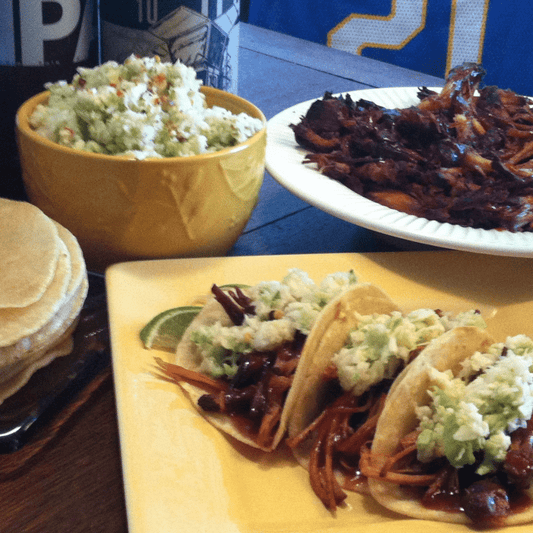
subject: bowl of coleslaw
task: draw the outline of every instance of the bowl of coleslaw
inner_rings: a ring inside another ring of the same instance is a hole
[[[90,270],[102,271],[111,264],[128,260],[223,255],[232,247],[244,228],[256,204],[264,173],[266,140],[265,117],[257,107],[236,95],[201,85],[190,68],[180,64],[163,63],[155,58],[136,58],[132,56],[122,66],[111,61],[93,69],[81,69],[71,83],[61,82],[47,84],[47,90],[26,101],[17,112],[17,136],[23,179],[29,199],[49,216],[69,229],[79,240]]]

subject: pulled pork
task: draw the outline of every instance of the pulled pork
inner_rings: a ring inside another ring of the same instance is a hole
[[[362,450],[361,472],[368,477],[382,480],[408,488],[416,488],[414,495],[424,507],[453,513],[462,512],[475,524],[480,528],[502,527],[509,515],[520,513],[532,505],[530,488],[533,480],[533,419],[529,419],[526,426],[511,433],[511,444],[505,459],[493,473],[481,477],[474,472],[483,458],[481,453],[478,458],[478,463],[457,469],[452,466],[443,458],[438,458],[429,463],[422,463],[417,460],[417,452],[416,441],[420,430],[414,430],[402,439],[396,453],[383,462],[381,457],[373,457],[371,449]]]
[[[206,392],[198,400],[198,406],[202,411],[212,413],[221,413],[229,416],[239,432],[251,438],[261,447],[267,447],[271,445],[279,425],[285,401],[293,380],[306,337],[302,332],[296,331],[294,338],[291,342],[285,342],[274,350],[266,352],[255,351],[240,355],[237,362],[238,368],[236,374],[231,378],[226,377],[216,378],[173,364],[165,362],[159,358],[155,359],[162,378],[175,383],[188,383]],[[214,284],[210,290],[235,325],[241,325],[244,321],[245,315],[255,316],[255,307],[251,299],[237,287],[226,292]],[[276,319],[273,312],[272,320]]]
[[[387,109],[367,100],[353,101],[349,95],[338,97],[326,93],[323,99],[315,101],[299,124],[291,125],[297,142],[310,152],[303,163],[315,163],[321,173],[340,182],[357,193],[381,204],[419,217],[475,228],[508,230],[514,232],[533,231],[533,114],[530,99],[493,86],[479,87],[485,72],[478,64],[466,63],[450,71],[440,95],[424,87],[418,90],[419,105],[404,109]]]

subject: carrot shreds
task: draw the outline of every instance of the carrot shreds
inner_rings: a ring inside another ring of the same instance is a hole
[[[356,402],[353,406],[351,402],[346,402],[346,396],[352,399],[356,398],[350,393],[346,393],[346,395],[342,396],[338,404],[337,403],[333,404],[330,408],[332,412],[344,413],[349,414],[355,413],[362,412],[369,410],[373,404],[373,399],[370,395],[365,404],[360,406]],[[357,397],[356,400],[360,400]],[[342,402],[345,401],[344,405]]]
[[[336,506],[334,485],[335,483],[333,468],[332,445],[331,435],[335,429],[335,426],[337,421],[334,416],[330,424],[330,431],[324,431],[323,467],[322,470],[323,475],[324,489],[330,503],[329,509],[335,510]]]
[[[311,449],[309,460],[309,474],[311,487],[317,496],[322,502],[326,508],[331,509],[335,507],[334,501],[326,492],[323,487],[322,474],[320,464],[321,442],[321,436],[317,437],[316,445]]]
[[[392,471],[395,464],[408,455],[412,453],[417,451],[416,443],[413,443],[411,446],[407,447],[399,452],[392,456],[387,458],[384,464],[382,469],[382,473],[386,474],[388,472]]]
[[[338,444],[337,450],[342,453],[346,453],[354,455],[360,455],[360,449],[367,441],[371,440],[374,434],[378,419],[378,415],[374,415],[373,417],[369,418],[349,437]]]
[[[407,455],[416,451],[416,448],[409,447],[392,456],[383,456],[372,452],[368,446],[361,448],[361,455],[359,465],[361,472],[367,477],[389,482],[400,485],[423,486],[428,486],[435,481],[437,474],[418,474],[410,473],[406,470],[400,471],[396,471],[392,470],[393,466]]]
[[[163,373],[165,378],[170,381],[175,383],[186,382],[192,385],[196,386],[209,393],[221,391],[225,391],[228,386],[224,383],[213,379],[203,374],[189,370],[183,367],[166,362],[155,356],[155,360],[160,369]]]
[[[341,424],[339,419],[336,415],[331,422],[331,430],[326,434],[324,465],[324,471],[326,479],[326,487],[327,493],[332,495],[333,500],[337,506],[341,502],[346,498],[346,494],[342,489],[337,481],[334,470],[334,460],[333,456],[335,452],[335,446],[337,431],[337,427]]]
[[[286,439],[286,443],[290,448],[294,448],[298,446],[313,432],[321,425],[323,420],[327,417],[329,413],[327,411],[323,411],[317,418],[302,431],[298,434],[292,437]]]
[[[361,446],[372,437],[383,402],[381,396],[370,395],[364,400],[364,404],[359,405],[362,399],[354,396],[349,392],[342,395],[329,406],[310,424],[301,432],[288,440],[288,445],[294,448],[303,443],[311,434],[315,435],[309,458],[309,472],[311,485],[315,493],[327,508],[333,511],[347,496],[337,479],[336,471],[345,453],[342,449],[342,443],[354,436],[354,431],[350,424],[350,420],[353,414],[366,412],[373,413],[372,419],[362,423],[362,431],[356,430]],[[348,475],[354,474],[357,467],[353,466]],[[342,470],[348,471],[345,462]],[[357,449],[351,456],[358,455]]]
[[[382,465],[385,460],[382,456],[371,452],[369,443],[367,444],[360,449],[361,456],[360,454],[359,467],[361,472],[365,477],[370,478],[379,478],[382,470]]]
[[[345,393],[323,411],[320,415],[298,434],[287,439],[286,442],[289,447],[294,448],[300,445],[305,440],[321,425],[325,418],[333,416],[333,414],[338,413],[350,414],[358,412],[362,412],[368,409],[371,403],[370,398],[363,406],[351,405],[358,399],[349,393]]]
[[[282,405],[276,404],[264,415],[259,429],[256,441],[260,446],[266,446],[270,444],[276,427],[280,420],[282,411]]]
[[[421,431],[420,429],[415,429],[406,435],[400,440],[399,447],[401,449],[409,448],[410,447],[414,444],[416,445],[416,443]]]
[[[329,423],[323,423],[319,430],[319,433],[310,454],[309,461],[309,466],[310,482],[312,489],[327,509],[334,511],[338,505],[346,498],[346,495],[336,481],[333,470],[333,465],[331,461],[331,442],[328,446],[328,440],[331,436]]]
[[[435,479],[437,474],[414,474],[394,472],[387,472],[385,476],[380,477],[380,479],[389,482],[400,485],[423,486],[429,486]]]
[[[379,417],[383,409],[386,397],[386,394],[382,394],[372,405],[367,419],[352,435],[338,444],[337,449],[340,452],[355,455],[360,455],[360,449],[365,443],[373,438]]]

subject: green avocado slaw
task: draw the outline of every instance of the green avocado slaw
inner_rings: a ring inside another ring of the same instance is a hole
[[[510,434],[519,427],[525,427],[533,412],[533,340],[525,335],[510,337],[503,343],[495,343],[484,353],[478,352],[468,359],[460,374],[454,377],[450,371],[442,372],[432,369],[431,377],[434,383],[430,391],[432,401],[430,405],[417,408],[421,432],[417,438],[418,459],[426,463],[439,456],[445,456],[455,468],[476,463],[475,453],[483,451],[483,460],[476,470],[477,474],[484,475],[496,470],[496,463],[503,461],[511,443]]]
[[[280,346],[283,342],[292,341],[297,331],[308,335],[322,309],[336,296],[357,284],[357,278],[353,271],[329,274],[318,285],[304,271],[294,268],[280,281],[265,281],[246,289],[246,295],[251,299],[255,309],[255,315],[245,315],[244,324],[227,326],[217,322],[213,324],[200,326],[191,333],[191,341],[198,346],[202,359],[200,371],[216,378],[224,375],[230,377],[235,374],[238,368],[237,362],[240,355],[254,351],[268,351]]]
[[[409,362],[410,353],[414,350],[426,345],[433,339],[458,326],[469,326],[486,327],[485,321],[477,311],[473,310],[461,313],[454,317],[449,314],[439,313],[431,309],[417,309],[405,315],[396,310],[390,314],[361,316],[357,327],[351,331],[344,347],[333,356],[333,362],[336,366],[340,384],[345,391],[351,391],[355,396],[359,396],[384,379],[392,379],[400,368]]]
[[[71,83],[61,81],[44,85],[50,92],[48,102],[37,106],[29,120],[31,127],[41,135],[59,144],[83,151],[112,155],[129,155],[136,158],[187,156],[216,151],[242,142],[264,127],[262,120],[241,113],[236,115],[221,107],[207,108],[204,95],[200,91],[201,83],[193,69],[180,62],[172,63],[161,62],[158,58],[140,58],[132,55],[122,64],[110,61],[94,68],[79,68]]]

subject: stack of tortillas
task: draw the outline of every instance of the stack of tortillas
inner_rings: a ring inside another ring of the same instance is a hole
[[[69,354],[73,346],[72,334],[88,291],[87,272],[82,252],[76,239],[69,231],[48,217],[36,207],[26,202],[20,202],[0,198],[0,403],[24,386],[35,371],[48,364],[57,357]]]

